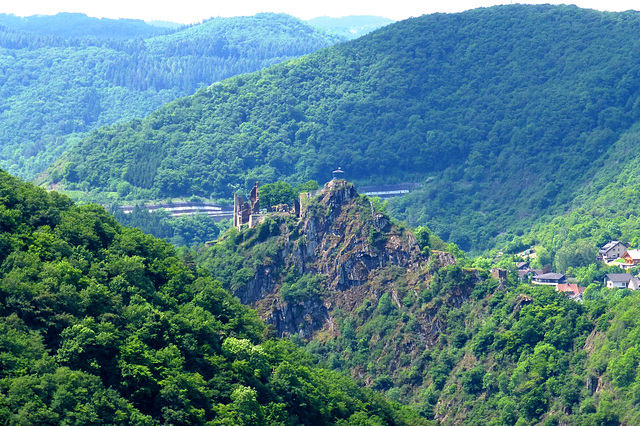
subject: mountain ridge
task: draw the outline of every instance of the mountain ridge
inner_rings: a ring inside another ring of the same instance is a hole
[[[520,234],[539,217],[564,213],[573,196],[604,163],[614,144],[640,116],[637,39],[634,30],[640,19],[637,12],[610,13],[585,10],[572,6],[536,6],[514,5],[472,10],[464,13],[428,15],[389,25],[365,36],[265,70],[227,80],[157,110],[145,120],[125,126],[100,129],[83,142],[52,170],[52,180],[73,189],[107,190],[124,181],[131,185],[131,197],[152,198],[195,195],[228,198],[239,189],[247,191],[256,182],[321,180],[339,164],[357,184],[373,183],[422,182],[422,189],[390,203],[393,214],[413,225],[427,224],[435,233],[467,250],[480,251]],[[149,163],[143,166],[136,160],[142,152],[151,152]],[[104,161],[103,155],[117,152],[119,157]]]
[[[55,15],[36,15],[21,17],[11,14],[0,14],[0,25],[13,30],[31,33],[41,36],[48,36],[61,37],[66,39],[83,37],[114,38],[144,38],[168,33],[171,29],[158,27],[137,19],[115,19],[90,17],[82,13],[61,12]]]
[[[100,126],[143,117],[169,101],[192,93],[199,88],[239,73],[250,72],[340,41],[338,37],[314,31],[306,23],[291,17],[273,14],[256,17],[216,19],[168,33],[163,29],[160,33],[166,35],[149,38],[115,38],[42,36],[5,28],[0,31],[0,98],[0,165],[13,174],[31,178],[53,162],[87,132]],[[177,37],[183,32],[192,35],[185,39]]]

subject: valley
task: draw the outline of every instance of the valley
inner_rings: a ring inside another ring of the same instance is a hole
[[[569,6],[515,4],[420,16],[398,21],[367,15],[303,20],[270,12],[234,18],[213,18],[190,25],[93,18],[77,13],[22,18],[0,13],[0,168],[0,236],[0,424],[271,425],[558,425],[640,425],[640,325],[636,317],[640,300],[640,182],[638,178],[640,98],[640,11],[606,12]]]
[[[329,171],[340,165],[357,186],[408,182],[422,185],[421,189],[389,203],[392,213],[412,226],[425,224],[446,240],[476,254],[503,245],[532,227],[569,212],[580,198],[593,193],[592,178],[622,164],[616,159],[633,154],[634,122],[638,116],[637,53],[633,39],[638,17],[636,13],[608,14],[565,6],[528,6],[516,5],[449,15],[427,15],[390,25],[357,39],[261,71],[231,78],[164,106],[140,121],[102,128],[88,136],[51,168],[44,180],[61,187],[113,198],[119,186],[130,200],[191,196],[230,200],[236,191],[247,193],[254,182],[271,183],[281,180],[294,185],[311,180],[325,182]]]

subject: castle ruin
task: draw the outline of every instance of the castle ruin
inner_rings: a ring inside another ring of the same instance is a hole
[[[248,224],[251,229],[256,224],[260,222],[259,193],[258,182],[255,182],[254,186],[251,191],[249,199],[250,203],[245,201],[244,198],[234,194],[234,205],[233,226],[240,231],[242,225]]]

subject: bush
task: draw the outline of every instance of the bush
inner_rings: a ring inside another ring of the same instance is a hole
[[[318,274],[310,274],[304,275],[298,278],[295,274],[289,274],[283,283],[281,289],[281,294],[284,299],[289,302],[298,302],[311,299],[313,297],[322,293],[321,285],[327,279],[326,275]]]
[[[483,387],[483,381],[485,373],[483,367],[479,366],[467,372],[463,378],[462,383],[464,391],[470,394],[476,394],[482,391]]]

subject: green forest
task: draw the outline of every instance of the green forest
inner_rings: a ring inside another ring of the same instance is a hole
[[[0,335],[0,418],[9,424],[31,423],[235,424],[425,424],[434,420],[441,424],[514,425],[548,424],[589,425],[636,424],[640,418],[636,400],[640,342],[636,337],[638,293],[590,286],[581,305],[548,288],[519,284],[513,272],[503,283],[493,279],[472,259],[423,228],[417,230],[415,240],[423,256],[433,256],[442,249],[456,253],[458,265],[442,267],[429,261],[424,280],[415,280],[403,268],[387,267],[375,281],[361,285],[366,295],[353,305],[331,311],[339,333],[278,340],[275,328],[260,321],[257,314],[227,292],[241,288],[260,266],[278,261],[277,248],[283,237],[301,242],[305,238],[290,219],[266,221],[256,229],[229,232],[212,248],[178,252],[169,244],[134,229],[121,226],[98,205],[75,206],[68,197],[23,183],[3,172],[0,176]],[[360,196],[343,217],[378,251],[397,234],[409,241],[409,231],[399,223],[379,234],[367,224],[383,206]],[[298,275],[284,268],[279,295],[293,305],[303,306],[317,297],[328,297],[323,276]],[[306,205],[312,215],[331,217],[331,211],[316,202]]]
[[[640,273],[640,266],[625,271],[595,259],[599,248],[613,239],[640,248],[640,12],[609,13],[566,6],[516,4],[418,17],[390,24],[366,16],[316,20],[321,29],[284,14],[264,14],[240,18],[215,18],[190,26],[154,26],[141,21],[96,19],[78,13],[23,18],[0,14],[0,168],[0,215],[0,424],[265,425],[338,425],[607,426],[640,424],[640,291],[606,288],[605,274]],[[166,209],[150,213],[144,201],[228,202],[235,194],[245,196],[258,181],[261,211],[239,227],[202,214],[174,217]],[[527,261],[532,268],[565,274],[570,282],[586,288],[581,299],[519,277],[516,264]],[[358,186],[419,183],[409,194],[387,200],[357,194]],[[369,32],[355,39],[330,33],[336,30]],[[328,181],[338,165],[347,178]],[[136,205],[127,215],[122,205]]]
[[[509,271],[505,280],[492,279],[488,269],[493,265],[482,258],[469,258],[453,244],[448,245],[424,227],[415,230],[415,242],[421,254],[411,256],[423,265],[417,268],[388,264],[369,272],[367,281],[350,288],[334,287],[337,271],[351,262],[343,253],[355,250],[379,258],[398,244],[398,238],[408,242],[412,233],[391,218],[391,226],[374,224],[386,216],[368,197],[359,197],[337,208],[333,197],[308,202],[308,215],[300,221],[290,216],[276,215],[255,228],[228,231],[215,245],[190,251],[197,264],[208,270],[223,286],[257,309],[261,317],[270,318],[277,332],[287,336],[316,360],[317,365],[350,375],[362,385],[383,393],[390,400],[400,402],[437,424],[494,425],[600,425],[637,424],[640,420],[638,397],[640,353],[636,315],[640,300],[640,293],[627,290],[609,290],[601,282],[606,270],[600,269],[592,276],[583,302],[576,302],[549,286],[537,286],[519,281],[512,256],[499,263]],[[326,246],[326,240],[316,240],[326,220],[329,241],[344,235],[344,244]],[[437,260],[448,251],[456,254],[456,264],[442,265]],[[305,247],[316,244],[321,249],[305,261]],[[327,315],[329,327],[317,324],[316,318]],[[267,270],[273,287],[264,295]],[[286,323],[278,314],[279,310],[291,316]],[[324,267],[325,275],[314,269]]]
[[[315,359],[289,341],[274,338],[272,330],[259,320],[255,312],[240,304],[208,272],[196,266],[192,256],[180,257],[169,243],[146,235],[136,228],[123,227],[99,205],[76,206],[66,196],[23,183],[0,170],[0,423],[9,424],[262,425],[330,424],[345,425],[393,425],[426,424],[417,414],[332,370],[316,366]]]
[[[592,176],[609,164],[607,159],[623,152],[624,137],[639,116],[637,29],[640,15],[636,12],[611,13],[580,9],[573,6],[515,5],[473,10],[458,14],[432,14],[392,24],[352,41],[251,74],[240,75],[199,90],[195,95],[172,102],[143,119],[99,129],[80,142],[61,162],[49,170],[48,181],[70,190],[116,193],[118,185],[130,185],[130,199],[155,199],[177,196],[199,196],[229,199],[234,192],[248,191],[255,181],[271,184],[281,179],[295,185],[312,179],[322,183],[338,165],[347,171],[347,179],[359,184],[419,182],[422,189],[389,203],[394,215],[414,226],[425,224],[444,239],[476,253],[510,241],[539,220],[567,212],[570,202],[590,184]]]
[[[250,72],[309,53],[342,40],[339,36],[316,30],[296,18],[281,14],[262,14],[251,17],[211,19],[200,24],[169,31],[134,21],[107,21],[74,14],[64,14],[46,18],[20,18],[0,14],[0,167],[15,175],[31,179],[56,160],[88,132],[101,126],[143,117],[170,101],[194,93],[197,89],[237,74]],[[53,26],[69,30],[52,31]]]

